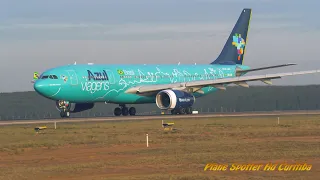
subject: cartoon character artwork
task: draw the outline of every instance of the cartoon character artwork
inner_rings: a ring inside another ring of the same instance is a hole
[[[68,77],[64,75],[61,76],[61,77],[64,81],[66,83],[68,79]]]
[[[232,45],[234,45],[237,49],[238,56],[238,60],[239,62],[241,58],[241,54],[242,56],[244,52],[244,48],[246,44],[244,39],[241,36],[241,34],[234,33],[236,34],[233,36],[233,40]]]
[[[39,79],[40,76],[38,72],[34,72],[33,76],[33,80],[35,80]]]

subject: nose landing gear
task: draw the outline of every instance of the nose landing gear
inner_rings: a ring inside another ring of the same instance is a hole
[[[63,100],[59,100],[58,103],[58,108],[60,112],[60,116],[63,118],[69,118],[70,116],[70,107],[69,102]]]
[[[61,110],[60,112],[60,116],[63,118],[69,118],[70,116],[70,112],[69,111]]]

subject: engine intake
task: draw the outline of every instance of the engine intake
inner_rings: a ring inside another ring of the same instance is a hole
[[[56,101],[56,108],[60,111],[64,108],[66,108],[69,112],[74,113],[75,113],[91,109],[94,107],[94,103],[70,103],[67,101]]]
[[[183,108],[190,107],[194,104],[195,100],[195,97],[191,94],[183,91],[175,90],[162,90],[164,91],[160,91],[156,96],[156,103],[159,108],[163,110],[170,110],[178,108],[183,107]]]

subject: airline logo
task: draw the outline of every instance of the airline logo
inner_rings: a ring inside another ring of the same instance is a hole
[[[119,75],[133,75],[131,76],[135,75],[134,71],[132,70],[124,70],[118,69],[117,71]]]
[[[101,72],[92,72],[89,70],[87,70],[88,74],[88,80],[108,80],[108,76],[105,70],[104,70]]]
[[[179,98],[179,102],[190,102],[192,100],[189,98]]]
[[[234,33],[236,34],[233,36],[233,40],[232,45],[236,47],[237,49],[238,57],[239,62],[242,54],[243,56],[244,50],[244,48],[246,44],[244,39],[241,36],[241,34]]]

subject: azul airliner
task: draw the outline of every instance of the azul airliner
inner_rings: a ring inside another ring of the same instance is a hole
[[[171,110],[171,114],[191,114],[193,104],[197,98],[219,90],[225,90],[228,85],[235,84],[244,87],[249,87],[247,81],[261,81],[267,84],[271,84],[271,79],[276,79],[286,76],[316,73],[320,72],[319,70],[271,74],[264,75],[242,76],[249,72],[292,65],[295,64],[287,64],[257,68],[253,69],[247,66],[243,65],[243,61],[247,44],[247,36],[251,15],[251,9],[243,9],[221,53],[212,63],[205,65],[184,65],[180,64],[170,65],[136,65],[114,64],[75,64],[57,67],[43,72],[40,77],[34,81],[34,88],[36,92],[49,99],[56,101],[56,106],[60,113],[61,117],[69,117],[71,113],[79,112],[93,108],[95,103],[100,102],[119,104],[119,107],[114,109],[114,116],[120,116],[135,115],[137,110],[133,107],[129,108],[125,105],[134,104],[155,103],[162,110]]]

